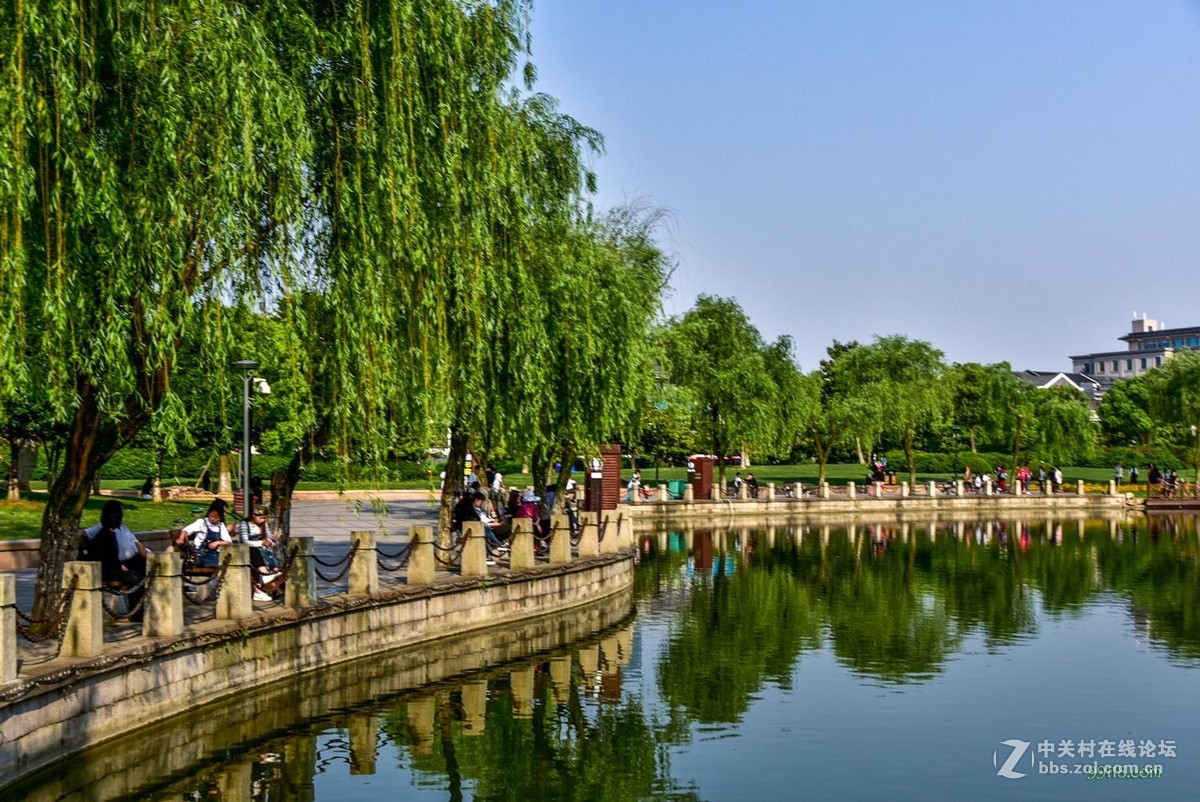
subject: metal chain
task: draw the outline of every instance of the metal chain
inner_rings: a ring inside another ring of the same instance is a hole
[[[435,543],[435,553],[434,551],[435,560],[440,564],[447,567],[456,565],[460,563],[463,548],[465,545],[465,540],[460,542],[457,546],[449,548],[442,548]],[[439,556],[439,552],[444,552],[450,555],[447,559]]]
[[[185,592],[183,596],[186,601],[198,606],[206,604],[219,596],[227,571],[229,565],[232,559],[232,555],[227,553],[224,557],[218,570],[206,580],[200,583],[188,583],[199,586],[205,586],[216,580],[216,586],[213,592],[204,599],[194,599]]]
[[[334,577],[326,577],[319,569],[315,569],[316,576],[323,581],[330,584],[338,582],[347,574],[352,565],[352,559],[359,549],[359,542],[357,539],[344,559],[330,565],[319,560],[314,555],[310,555],[317,562],[328,567],[335,567],[340,564],[345,563],[341,571]]]
[[[31,623],[29,627],[23,626],[18,622],[17,627],[18,633],[32,643],[39,644],[62,634],[66,630],[61,625],[69,610],[79,581],[79,575],[77,574],[72,577],[71,583],[59,601],[58,609],[52,619],[36,620],[17,611],[21,616]],[[40,636],[32,635],[30,630],[40,624],[50,624],[45,634]]]
[[[107,605],[101,605],[105,612],[112,618],[119,621],[126,621],[141,612],[145,605],[146,600],[153,585],[153,580],[157,572],[156,566],[138,585],[134,586],[123,592],[118,589],[104,589],[108,594],[127,597],[136,590],[144,586],[144,592],[137,604],[123,614],[118,614],[108,609]]]
[[[396,572],[408,564],[412,551],[413,543],[410,541],[400,552],[394,555],[388,553],[377,548],[377,563],[380,569],[389,572]],[[389,565],[384,559],[400,561],[393,565]]]
[[[311,559],[318,565],[328,568],[335,568],[349,562],[353,556],[357,547],[357,540],[355,544],[345,556],[333,562],[328,562],[321,559],[314,554],[310,555]]]

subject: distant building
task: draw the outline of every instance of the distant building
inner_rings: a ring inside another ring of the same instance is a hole
[[[1046,389],[1056,386],[1068,386],[1084,394],[1089,400],[1093,407],[1097,405],[1103,391],[1101,383],[1093,377],[1080,373],[1073,373],[1024,370],[1026,371],[1013,371],[1014,376],[1041,389]]]
[[[1108,390],[1116,381],[1140,375],[1151,369],[1160,366],[1178,350],[1200,349],[1200,326],[1170,329],[1162,327],[1161,322],[1149,319],[1143,314],[1140,320],[1135,313],[1130,333],[1118,338],[1128,344],[1126,350],[1103,352],[1071,356],[1073,371],[1093,377],[1102,385],[1102,391]]]

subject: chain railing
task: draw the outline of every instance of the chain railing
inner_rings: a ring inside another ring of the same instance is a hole
[[[349,571],[353,563],[353,559],[360,547],[360,540],[356,539],[352,545],[348,553],[342,558],[331,563],[320,560],[315,555],[311,555],[313,560],[320,565],[327,567],[336,567],[341,565],[342,567],[338,574],[332,577],[327,576],[321,572],[319,568],[315,569],[315,573],[317,578],[327,583],[333,584],[339,582]]]
[[[58,644],[55,654],[56,658],[62,646],[62,636],[66,633],[63,625],[71,606],[79,581],[79,575],[74,575],[70,584],[59,600],[57,608],[53,616],[46,619],[36,619],[14,607],[15,612],[19,618],[25,621],[27,625],[17,622],[17,632],[29,642],[35,644],[41,644],[53,638],[58,638]],[[35,634],[36,630],[44,626],[44,631],[40,634]]]
[[[187,580],[185,584],[201,587],[208,585],[215,581],[215,587],[210,594],[205,594],[202,598],[194,598],[185,591],[183,595],[185,600],[197,606],[206,604],[219,596],[228,572],[228,568],[232,560],[232,554],[225,554],[217,571],[204,580],[199,582]]]
[[[144,608],[146,600],[153,585],[153,581],[157,572],[154,566],[140,582],[135,585],[123,588],[110,587],[106,586],[102,588],[103,592],[108,595],[127,599],[136,592],[143,591],[137,603],[123,614],[118,614],[107,605],[101,605],[105,612],[113,619],[119,621],[130,621],[134,616],[139,615]]]

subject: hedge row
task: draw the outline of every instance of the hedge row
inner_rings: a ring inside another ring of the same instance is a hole
[[[147,449],[127,448],[114,455],[102,468],[102,477],[108,480],[143,480],[155,474],[156,458],[154,452]],[[164,459],[162,474],[164,483],[173,483],[176,478],[192,481],[199,477],[206,463],[204,458],[192,455]],[[386,477],[392,480],[408,480],[425,478],[430,475],[430,464],[403,460],[390,460],[385,465]],[[337,481],[340,463],[333,460],[316,460],[304,468],[302,479],[310,481],[330,482]],[[274,471],[285,469],[291,458],[287,456],[271,455],[257,455],[253,458],[252,471],[255,476],[269,477]],[[35,477],[45,479],[48,467],[44,450],[39,452]],[[366,473],[366,469],[351,465],[349,471],[351,480]],[[209,465],[210,472],[215,473],[219,466],[215,457]],[[432,470],[435,477],[441,470],[437,468]]]

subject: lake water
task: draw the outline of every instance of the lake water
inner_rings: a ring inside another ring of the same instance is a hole
[[[249,712],[246,699],[91,752],[16,791],[23,797],[289,800],[530,799],[1007,798],[1188,799],[1200,794],[1200,551],[1194,517],[1138,518],[1113,521],[1018,520],[694,530],[639,535],[641,561],[633,600],[576,621],[574,631],[547,623],[541,632],[515,632],[501,645],[458,644],[463,655],[488,655],[461,674],[452,662],[440,682],[412,688],[409,677],[423,658],[411,652],[277,692]],[[1129,766],[1150,767],[1148,778],[1090,779]],[[222,730],[235,708],[245,720]]]

